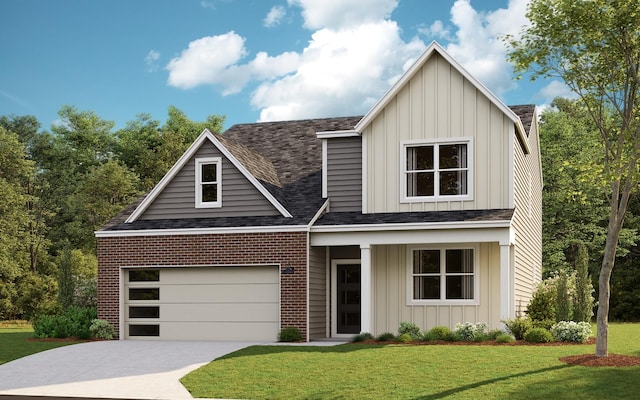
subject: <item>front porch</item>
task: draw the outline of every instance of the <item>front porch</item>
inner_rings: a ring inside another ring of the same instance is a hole
[[[349,338],[360,332],[368,332],[377,335],[386,332],[396,333],[401,321],[415,322],[423,331],[441,324],[454,328],[457,322],[485,322],[492,328],[500,328],[501,320],[514,317],[514,249],[509,227],[479,229],[387,231],[313,232],[310,237],[309,286],[309,339],[334,338]],[[456,269],[455,265],[463,254],[467,255],[466,266]],[[432,273],[433,265],[442,265],[442,274]],[[442,261],[428,261],[430,257],[441,257]],[[416,261],[414,257],[422,257],[425,261]]]

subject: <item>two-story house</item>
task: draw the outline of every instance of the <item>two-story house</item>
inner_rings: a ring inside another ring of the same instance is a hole
[[[458,322],[485,322],[492,328],[499,328],[502,320],[522,314],[541,275],[541,164],[534,106],[507,107],[435,42],[365,116],[234,125],[222,135],[205,130],[154,189],[97,232],[99,268],[99,316],[112,322],[121,338],[205,340],[275,340],[281,327],[298,327],[306,340],[370,333],[396,332],[401,321],[412,321],[425,330],[440,324],[454,328]]]

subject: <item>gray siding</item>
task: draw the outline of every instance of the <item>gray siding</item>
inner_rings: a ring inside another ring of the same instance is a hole
[[[330,200],[330,211],[335,212],[362,211],[362,152],[361,137],[357,137],[339,138],[327,139],[327,193]]]
[[[215,217],[257,216],[280,215],[275,208],[242,174],[228,159],[207,140],[202,146],[177,174],[141,216],[140,219],[169,219]],[[222,157],[222,208],[195,208],[195,159],[204,157]]]
[[[327,337],[327,278],[326,247],[311,247],[309,253],[309,338],[314,339]]]

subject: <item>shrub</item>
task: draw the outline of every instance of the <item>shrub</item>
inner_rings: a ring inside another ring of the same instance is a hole
[[[407,343],[412,341],[416,339],[410,334],[408,333],[403,333],[398,336],[397,340],[402,343]]]
[[[502,333],[497,336],[496,335],[495,341],[498,343],[511,343],[515,341],[515,337],[513,335],[506,333]]]
[[[595,300],[593,297],[594,288],[589,277],[588,270],[589,257],[587,247],[582,243],[578,245],[575,263],[576,274],[575,279],[575,293],[573,301],[573,320],[577,322],[589,322],[593,314],[593,308]]]
[[[395,335],[394,334],[389,332],[386,332],[378,336],[376,340],[379,341],[384,342],[391,341],[395,339]]]
[[[563,342],[584,343],[592,334],[592,328],[589,322],[585,322],[563,321],[559,322],[551,328],[551,334],[555,340]]]
[[[543,328],[549,330],[550,330],[552,326],[554,326],[557,322],[553,320],[534,320],[532,321],[531,321],[533,329],[534,328]]]
[[[570,296],[568,290],[568,278],[566,272],[562,271],[559,275],[556,287],[557,293],[556,298],[557,302],[556,309],[556,321],[563,321],[570,320],[571,314],[571,305]]]
[[[489,337],[486,333],[487,324],[483,323],[471,323],[468,322],[464,323],[460,323],[456,324],[456,328],[454,334],[459,340],[464,341],[481,341],[485,340]]]
[[[496,340],[498,336],[499,336],[506,333],[499,329],[492,329],[494,330],[490,330],[487,334],[488,339],[491,340]],[[510,334],[509,336],[511,336]]]
[[[553,337],[551,332],[543,328],[532,328],[526,332],[524,336],[524,340],[528,342],[535,343],[547,343],[553,341]]]
[[[64,314],[58,315],[44,315],[37,319],[33,324],[34,330],[34,335],[39,338],[59,338],[76,337],[82,339],[86,339],[92,336],[89,328],[93,320],[97,318],[97,312],[95,308],[84,308],[70,307]]]
[[[423,335],[423,340],[428,341],[434,341],[438,340],[449,341],[453,340],[453,333],[448,327],[444,326],[437,326],[434,327]]]
[[[372,334],[367,332],[364,332],[357,335],[352,338],[352,342],[361,342],[373,339],[373,335]]]
[[[507,329],[517,340],[523,340],[525,335],[528,330],[532,329],[532,323],[530,319],[526,318],[518,318],[505,321],[504,322]]]
[[[555,278],[549,278],[545,280],[538,285],[528,306],[526,312],[528,316],[531,320],[556,320],[556,305],[557,291],[556,286],[558,278],[554,277]]]
[[[406,334],[410,335],[413,339],[417,339],[419,337],[420,333],[420,329],[415,323],[411,322],[401,322],[398,331],[399,336]]]
[[[299,329],[295,327],[286,327],[281,329],[278,335],[278,341],[283,342],[297,342],[302,340],[302,335]]]
[[[114,335],[114,329],[112,325],[108,321],[101,319],[94,319],[91,324],[89,328],[92,337],[99,339],[109,340],[113,339]]]

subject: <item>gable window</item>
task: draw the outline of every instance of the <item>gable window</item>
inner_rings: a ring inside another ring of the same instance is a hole
[[[432,200],[443,198],[452,199],[450,198],[471,199],[471,143],[469,139],[460,140],[433,143],[429,142],[404,143],[402,147],[402,198],[405,202]]]
[[[196,159],[195,168],[195,206],[198,208],[213,208],[222,206],[222,160],[218,157],[212,158],[202,158]]]
[[[457,303],[466,304],[475,304],[476,298],[477,269],[474,257],[475,252],[473,248],[413,248],[409,250],[408,281],[409,304]]]

